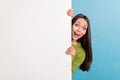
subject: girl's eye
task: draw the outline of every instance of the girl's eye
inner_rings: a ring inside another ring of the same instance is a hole
[[[75,24],[76,27],[79,27],[79,24]]]
[[[83,27],[84,30],[87,30],[87,28]]]

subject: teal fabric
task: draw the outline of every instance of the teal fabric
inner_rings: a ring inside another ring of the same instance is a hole
[[[76,52],[76,53],[72,58],[72,75],[80,65],[84,62],[85,58],[85,52],[80,43],[76,44],[72,44],[72,45],[74,48]]]

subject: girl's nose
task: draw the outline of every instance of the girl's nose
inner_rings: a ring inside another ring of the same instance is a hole
[[[78,31],[81,32],[81,28],[79,28]]]

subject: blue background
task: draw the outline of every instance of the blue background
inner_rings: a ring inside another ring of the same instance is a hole
[[[72,76],[72,80],[120,80],[120,8],[120,0],[72,0],[72,7],[74,8],[75,14],[82,13],[86,15],[90,20],[91,24],[92,39],[93,55],[93,60],[90,71],[88,72],[82,72],[81,70],[77,69],[77,70]]]

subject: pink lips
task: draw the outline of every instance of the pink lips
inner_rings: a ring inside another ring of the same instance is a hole
[[[78,34],[74,32],[73,35],[74,38],[76,38],[80,37],[80,34]]]

